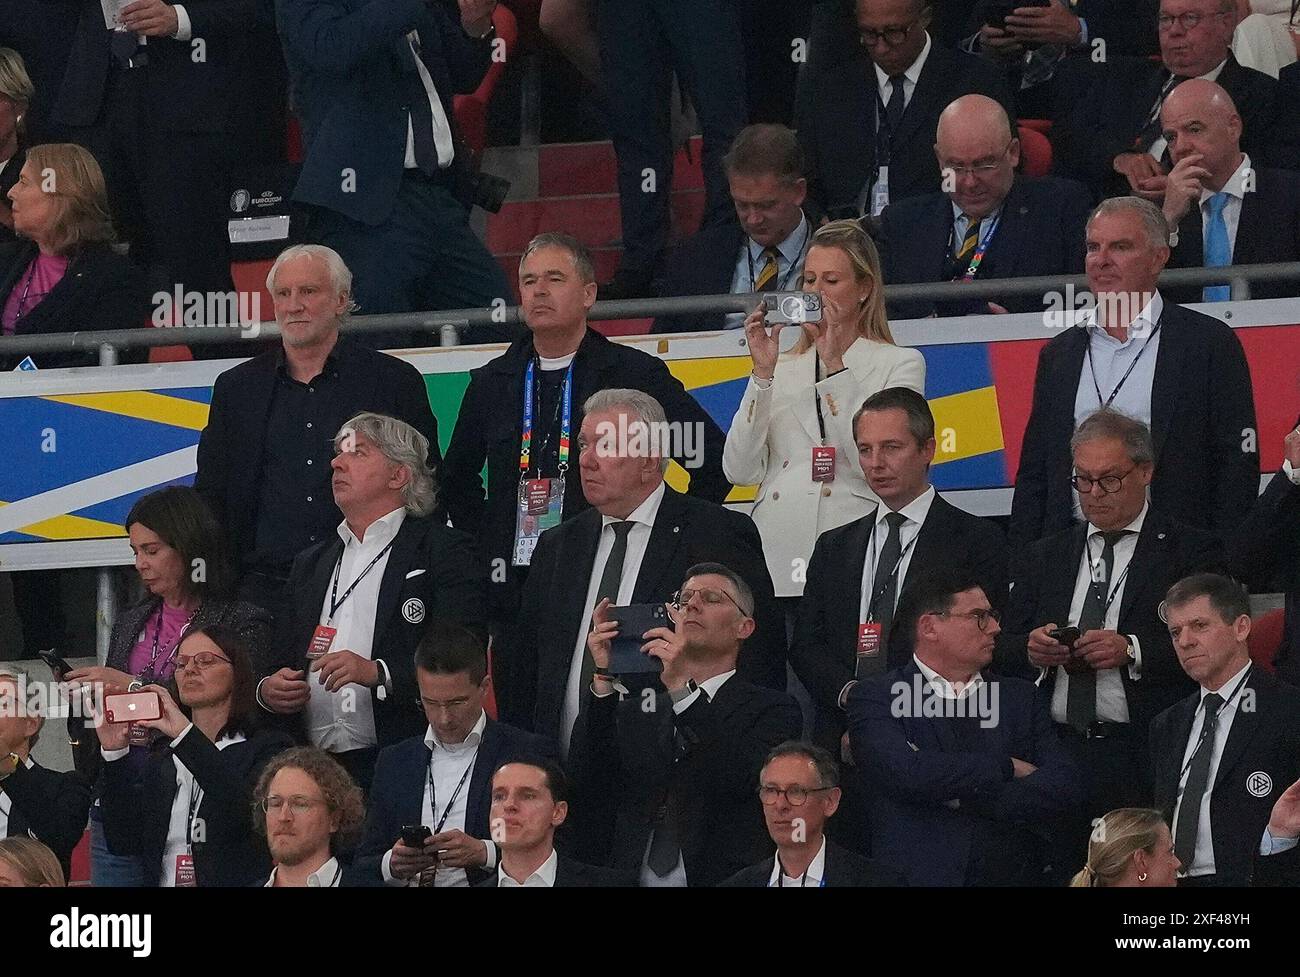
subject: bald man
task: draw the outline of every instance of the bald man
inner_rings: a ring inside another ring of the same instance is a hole
[[[887,283],[954,281],[1082,273],[1084,231],[1090,200],[1083,185],[1060,178],[1030,178],[1016,175],[1021,150],[1003,106],[991,98],[971,93],[951,102],[939,116],[934,151],[941,177],[933,192],[893,203],[883,213],[883,270]],[[891,316],[907,318],[1043,310],[1042,295],[1000,297],[995,301],[979,300],[899,302],[890,305]]]
[[[1253,166],[1250,156],[1241,151],[1242,120],[1228,92],[1216,83],[1198,78],[1181,83],[1165,98],[1160,119],[1174,165],[1168,177],[1162,210],[1172,230],[1170,267],[1211,267],[1300,260],[1300,173]],[[1300,296],[1300,281],[1292,280],[1252,284],[1252,298]],[[1174,296],[1180,301],[1226,301],[1230,288],[1225,282]]]

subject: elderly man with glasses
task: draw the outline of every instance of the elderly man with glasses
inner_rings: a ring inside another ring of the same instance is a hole
[[[1222,567],[1224,556],[1216,536],[1173,519],[1148,502],[1147,491],[1154,470],[1152,437],[1146,425],[1110,408],[1093,413],[1079,425],[1070,441],[1074,467],[1071,481],[1086,523],[1053,534],[1029,547],[1015,573],[1004,631],[998,638],[997,667],[1032,679],[1050,694],[1052,720],[1083,772],[1088,790],[1087,804],[1063,827],[1060,856],[1054,863],[1064,879],[1086,845],[1091,819],[1117,808],[1152,806],[1147,757],[1148,727],[1151,718],[1192,691],[1157,611],[1167,587],[1187,574]]]
[[[595,665],[574,732],[570,759],[576,780],[574,812],[584,811],[580,830],[589,855],[615,868],[639,871],[642,887],[713,886],[772,852],[752,790],[768,751],[801,731],[798,704],[784,693],[751,684],[735,672],[742,645],[754,633],[753,596],[745,580],[723,564],[707,563],[690,567],[662,625],[637,634],[622,635],[606,598],[597,605],[587,645]],[[612,647],[621,638],[627,649]]]

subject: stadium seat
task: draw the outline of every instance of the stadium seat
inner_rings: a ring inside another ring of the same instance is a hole
[[[1051,119],[1019,119],[1017,122],[1018,127],[1022,129],[1030,129],[1046,135],[1050,133],[1053,123]]]
[[[513,13],[506,6],[498,5],[492,15],[497,37],[505,43],[505,60],[493,60],[479,86],[473,93],[454,96],[453,109],[461,136],[477,155],[482,155],[487,143],[487,118],[488,108],[494,91],[511,58],[517,52],[519,37],[518,25]]]
[[[1018,128],[1018,136],[1021,146],[1021,165],[1024,175],[1034,177],[1049,175],[1052,165],[1052,147],[1046,136],[1041,132],[1020,124]]]
[[[1248,641],[1251,661],[1272,675],[1274,671],[1274,661],[1282,643],[1284,620],[1284,610],[1279,608],[1268,612],[1254,619]]]

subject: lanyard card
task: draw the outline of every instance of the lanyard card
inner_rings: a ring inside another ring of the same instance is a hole
[[[889,197],[888,166],[881,166],[875,183],[872,189],[870,216],[879,216],[889,203]]]
[[[193,855],[188,853],[184,853],[176,855],[175,887],[197,887]]]
[[[874,658],[879,655],[880,651],[882,635],[882,626],[880,622],[870,621],[860,623],[856,653],[859,666],[862,659]]]
[[[327,654],[337,633],[337,629],[328,625],[317,625],[309,645],[306,656],[309,661],[314,661]]]
[[[543,531],[559,525],[561,521],[564,497],[565,479],[563,475],[552,478],[521,480],[518,494],[517,509],[517,519],[512,566],[529,566],[538,539]]]
[[[812,449],[811,479],[815,482],[832,482],[835,477],[835,462],[836,450],[835,446],[814,445]]]

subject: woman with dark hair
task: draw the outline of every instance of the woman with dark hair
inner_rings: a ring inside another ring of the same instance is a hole
[[[135,567],[146,592],[142,599],[119,613],[112,629],[106,665],[76,669],[65,677],[68,681],[91,683],[110,693],[150,684],[165,684],[171,680],[182,637],[189,631],[217,626],[233,629],[256,662],[268,652],[272,618],[264,609],[232,598],[232,570],[221,530],[207,505],[192,487],[173,486],[142,496],[130,510],[125,523],[135,557]],[[141,868],[132,858],[116,858],[104,840],[98,804],[91,811],[92,853],[92,880],[95,885],[140,885]],[[140,771],[151,734],[141,727],[135,735],[132,765]],[[94,779],[97,766],[92,744],[79,755],[91,761],[82,772]]]
[[[151,886],[246,885],[264,882],[272,866],[264,838],[253,829],[253,791],[264,765],[293,743],[279,730],[259,728],[250,652],[234,629],[217,625],[188,632],[174,661],[179,704],[163,685],[151,684],[140,690],[158,694],[162,718],[134,723],[103,723],[98,731],[104,762],[103,827],[112,851],[138,857],[143,865],[143,884]],[[162,734],[149,749],[142,776],[138,776],[127,761],[132,725]]]

